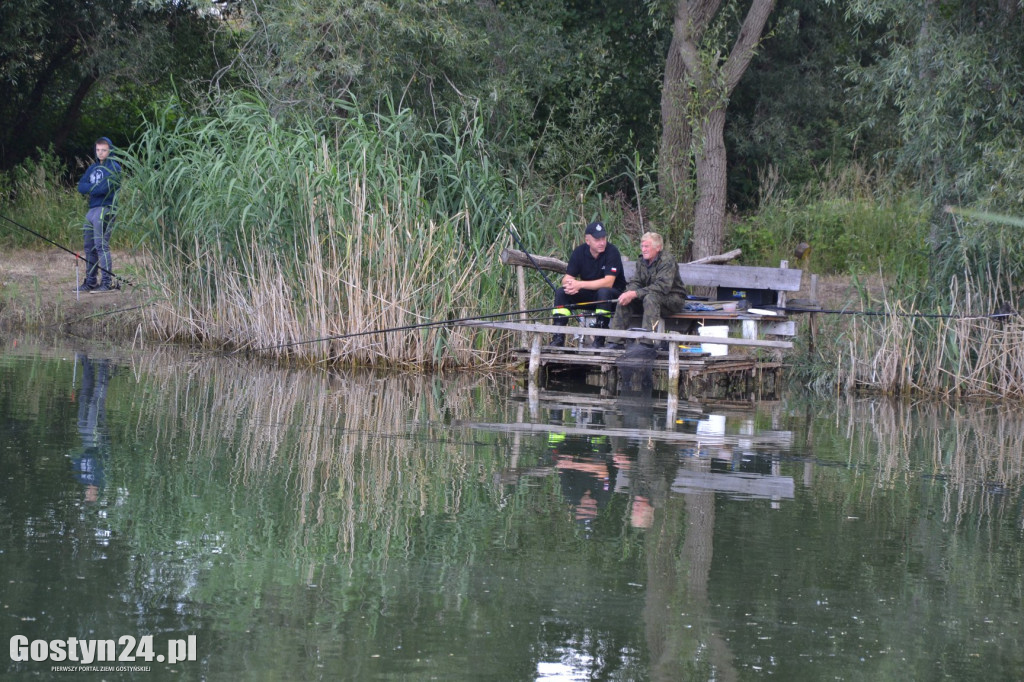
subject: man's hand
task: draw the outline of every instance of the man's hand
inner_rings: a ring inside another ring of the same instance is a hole
[[[627,305],[636,300],[638,296],[637,292],[633,290],[629,290],[620,295],[617,301],[618,305]]]
[[[562,285],[565,292],[570,296],[575,295],[581,290],[580,281],[573,277],[566,275],[563,279]]]

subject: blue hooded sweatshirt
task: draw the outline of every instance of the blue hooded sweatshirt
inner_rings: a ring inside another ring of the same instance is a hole
[[[108,138],[102,137],[98,139],[108,142],[112,154],[102,163],[97,162],[90,165],[78,183],[78,191],[82,194],[88,196],[88,208],[105,207],[112,206],[117,192],[120,178],[121,166],[113,157],[114,147]]]

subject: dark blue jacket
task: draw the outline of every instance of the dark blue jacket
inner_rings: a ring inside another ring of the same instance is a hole
[[[117,161],[109,157],[102,163],[94,163],[90,165],[78,183],[78,191],[82,194],[88,196],[88,205],[90,209],[103,206],[108,207],[113,205],[120,179],[121,167]]]

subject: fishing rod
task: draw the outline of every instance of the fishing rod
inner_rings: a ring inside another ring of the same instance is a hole
[[[550,307],[520,310],[450,319],[379,329],[344,334],[267,346],[252,349],[253,352],[258,352],[321,342],[351,338],[369,335],[389,333],[449,325],[472,321],[534,313],[553,312]],[[617,299],[609,299],[576,304],[572,307],[579,307],[613,302]],[[234,354],[244,350],[240,348],[230,354]]]
[[[763,306],[769,309],[773,308],[788,313],[803,313],[870,316],[885,317],[930,318],[935,319],[989,319],[1004,318],[1020,314],[1016,311],[998,312],[979,315],[963,315],[959,314],[894,312],[818,309],[795,308],[772,306]]]
[[[29,228],[0,213],[0,218],[26,231],[40,239],[86,262],[87,268],[89,264],[87,259],[81,255]],[[134,286],[133,282],[104,268],[97,263],[92,264],[99,270],[124,283],[129,286]]]
[[[534,267],[542,277],[547,285],[557,294],[557,288],[549,279],[522,242],[510,218],[509,224],[507,229],[520,249],[526,256]],[[494,207],[486,193],[481,194],[489,208],[495,216],[500,218],[500,215]]]
[[[529,260],[534,267],[541,275],[553,292],[557,294],[557,289],[553,283],[548,278],[539,265],[523,244],[519,237],[517,232],[514,228],[514,225],[510,222],[508,229],[513,238],[519,247]]]

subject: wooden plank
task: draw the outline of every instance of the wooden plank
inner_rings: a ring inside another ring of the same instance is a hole
[[[762,289],[778,291],[799,291],[801,284],[802,270],[787,268],[777,268],[749,266],[693,264],[686,263],[678,265],[682,282],[688,286],[703,287],[731,287],[741,289]],[[636,262],[624,260],[624,273],[628,281],[635,272]]]
[[[499,257],[500,262],[505,265],[511,265],[542,269],[562,274],[566,273],[567,263],[557,258],[529,254],[520,250],[507,248],[502,251]],[[723,254],[709,256],[692,262],[692,264],[701,264],[724,263],[739,257],[742,253],[740,249],[735,249]]]
[[[802,277],[802,270],[795,269],[732,265],[720,265],[704,263],[683,263],[678,266],[683,283],[692,286],[718,286],[748,289],[765,289],[779,291],[799,291]],[[545,270],[565,274],[567,262],[555,258],[535,255],[512,249],[504,249],[500,255],[500,261],[506,265],[514,265]],[[624,259],[624,274],[627,280],[635,273],[635,261]],[[730,253],[720,257],[730,257],[734,254]]]
[[[618,339],[645,339],[657,342],[664,341],[691,344],[700,344],[708,341],[708,337],[670,333],[645,332],[622,330],[616,330],[578,327],[572,328],[571,333],[586,336],[601,336]],[[513,331],[526,331],[547,334],[566,333],[567,327],[545,324],[527,324],[511,322],[466,321],[457,326],[480,327]],[[793,348],[792,342],[771,340],[734,338],[730,337],[715,337],[713,343],[724,345],[787,349]]]
[[[793,478],[789,476],[768,475],[743,472],[733,472],[727,473],[694,471],[682,469],[677,475],[671,486],[672,491],[678,493],[693,493],[703,491],[710,491],[737,494],[747,497],[774,499],[778,498],[793,499],[795,495],[795,483]]]
[[[556,273],[565,274],[567,266],[566,262],[556,258],[547,257],[531,254],[518,250],[505,248],[502,252],[499,257],[501,263],[505,265],[514,265],[551,271]]]
[[[786,336],[796,336],[796,325],[794,321],[774,322],[770,323],[766,321],[761,324],[761,333],[765,335]]]
[[[486,423],[456,420],[452,425],[458,428],[504,433],[529,433],[542,434],[557,433],[590,437],[596,436],[621,437],[629,439],[644,440],[651,439],[662,442],[692,444],[703,446],[726,445],[738,445],[742,442],[745,448],[790,446],[794,437],[790,431],[761,431],[752,435],[728,434],[699,434],[668,430],[621,428],[602,425],[587,426],[524,422],[514,423]]]

